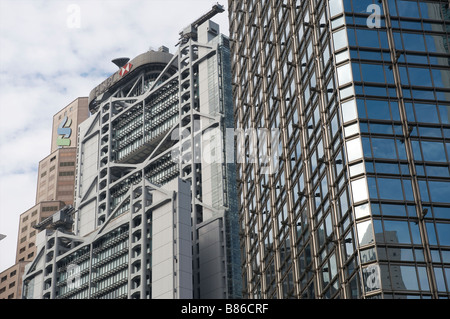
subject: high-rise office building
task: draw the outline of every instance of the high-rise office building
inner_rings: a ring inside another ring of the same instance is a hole
[[[226,150],[220,133],[233,126],[233,109],[231,97],[231,71],[228,39],[219,33],[219,26],[209,19],[224,9],[216,4],[212,10],[183,30],[180,34],[177,53],[173,55],[164,47],[146,52],[132,59],[122,58],[112,60],[120,69],[91,91],[89,98],[91,117],[79,125],[74,209],[63,210],[36,226],[43,231],[38,234],[38,256],[28,268],[24,280],[24,298],[238,298],[241,294],[239,241],[235,179],[235,164],[225,162]]]
[[[271,151],[279,151],[279,160],[271,174],[261,173],[261,165],[256,156],[246,157],[244,163],[238,163],[239,203],[244,298],[448,298],[450,294],[450,53],[449,48],[450,14],[448,1],[385,0],[282,0],[229,0],[229,10],[236,127],[245,130],[257,128],[280,129],[280,141]]]
[[[53,129],[50,155],[39,162],[35,205],[20,215],[17,241],[16,264],[0,274],[0,299],[20,299],[22,290],[22,277],[24,273],[25,265],[36,257],[36,236],[39,230],[34,227],[67,205],[72,205],[75,181],[75,170],[77,135],[77,125],[87,118],[89,113],[87,97],[81,97],[76,99],[55,114],[53,118]]]

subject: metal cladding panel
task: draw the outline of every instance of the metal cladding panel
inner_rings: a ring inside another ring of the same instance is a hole
[[[171,200],[166,202],[158,208],[153,209],[152,216],[152,299],[192,298],[192,261],[191,246],[190,215],[190,198],[189,183],[177,179],[168,183],[164,188],[176,191]]]
[[[222,298],[226,290],[226,285],[223,279],[223,274],[221,265],[223,262],[225,257],[223,243],[223,239],[221,235],[223,227],[221,218],[219,218],[198,228],[199,236],[199,249],[201,276],[200,284],[201,298],[209,298],[213,299]]]

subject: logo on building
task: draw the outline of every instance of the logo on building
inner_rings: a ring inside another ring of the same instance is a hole
[[[120,70],[119,75],[122,76],[123,76],[128,73],[131,69],[133,65],[131,63],[127,63],[127,64],[123,66]]]
[[[71,144],[70,135],[71,137],[72,130],[70,127],[73,121],[66,116],[64,118],[58,127],[57,132],[58,136],[57,141],[57,146],[70,146]]]

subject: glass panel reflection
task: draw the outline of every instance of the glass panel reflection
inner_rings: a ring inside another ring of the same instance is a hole
[[[372,225],[372,221],[368,220],[370,221],[366,221],[358,223],[357,224],[358,241],[361,246],[369,244],[374,242],[374,239]]]
[[[366,292],[370,292],[381,288],[380,269],[380,268],[378,264],[374,264],[362,269],[363,270],[363,278],[364,288]]]
[[[353,202],[357,202],[369,199],[368,198],[368,190],[367,183],[365,178],[363,178],[351,182],[352,191],[353,197]]]
[[[357,138],[346,142],[347,151],[348,161],[350,162],[355,160],[360,159],[363,157],[362,151],[362,147],[360,138]]]
[[[415,267],[411,266],[395,266],[391,265],[391,274],[393,289],[413,290],[417,290],[419,289]]]

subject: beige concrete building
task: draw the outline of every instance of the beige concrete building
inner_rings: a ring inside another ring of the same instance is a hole
[[[15,264],[1,273],[0,274],[0,299],[20,299],[22,290],[22,275],[24,271],[25,266],[28,262],[21,261]]]
[[[0,299],[21,299],[22,277],[26,265],[36,257],[36,237],[38,230],[33,227],[65,206],[72,205],[74,200],[75,166],[77,151],[78,125],[89,117],[88,97],[80,97],[73,101],[53,116],[51,154],[46,157],[39,162],[36,198],[36,204],[20,215],[16,257],[16,264],[0,273]]]
[[[65,107],[53,116],[52,138],[51,151],[52,153],[59,148],[68,147],[77,147],[77,131],[78,125],[89,117],[88,101],[88,97],[79,97]]]
[[[73,203],[74,187],[76,152],[77,152],[75,147],[67,147],[58,149],[57,149],[39,163],[37,188],[36,197],[36,203],[43,201],[61,201],[68,205]]]
[[[61,201],[44,201],[37,204],[25,212],[20,217],[19,228],[19,232],[17,244],[16,263],[27,261],[34,259],[36,250],[35,245],[35,238],[38,231],[33,226],[40,223],[41,221],[50,216],[60,209],[65,206],[65,203]]]
[[[77,133],[78,125],[89,117],[88,102],[88,97],[81,97],[76,99],[53,116],[51,154],[39,162],[39,166],[36,199],[36,203],[43,201],[62,201],[67,205],[73,204],[74,189],[75,167],[78,135]]]

